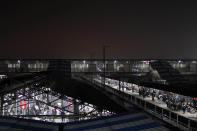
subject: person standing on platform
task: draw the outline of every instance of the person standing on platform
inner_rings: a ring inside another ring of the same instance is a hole
[[[154,101],[155,93],[156,93],[155,90],[153,90],[152,95],[152,101]]]

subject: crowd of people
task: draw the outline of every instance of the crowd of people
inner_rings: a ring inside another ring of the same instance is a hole
[[[196,113],[197,111],[197,98],[193,98],[185,96],[184,96],[170,92],[163,91],[151,88],[147,88],[142,86],[138,86],[138,85],[125,82],[120,81],[120,84],[119,81],[112,79],[106,78],[107,85],[108,84],[117,87],[119,90],[132,92],[135,93],[139,93],[139,96],[143,96],[141,97],[146,98],[148,97],[152,99],[151,100],[160,104],[166,104],[168,108],[174,111],[182,111],[183,113],[187,112],[192,113]],[[99,79],[101,79],[100,77]]]
[[[195,113],[197,110],[197,99],[195,98],[188,97],[172,93],[173,92],[166,92],[154,89],[152,89],[148,88],[148,89],[144,87],[140,87],[139,91],[139,95],[143,97],[143,98],[147,97],[151,97],[153,102],[154,100],[155,102],[155,97],[157,100],[157,102],[166,104],[168,108],[174,111],[182,111],[183,113],[187,112],[191,113]]]

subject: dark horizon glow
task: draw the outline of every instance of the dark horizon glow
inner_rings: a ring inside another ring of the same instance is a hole
[[[196,26],[197,20],[197,9],[194,3],[185,2],[183,3],[179,2],[175,3],[171,2],[150,2],[150,1],[126,3],[120,2],[101,2],[83,1],[76,3],[62,1],[47,3],[42,2],[38,3],[34,2],[30,3],[18,1],[11,3],[5,3],[1,5],[0,38],[1,47],[0,50],[0,58],[90,58],[90,55],[95,58],[102,58],[102,45],[110,45],[106,54],[107,58],[192,58],[197,58],[196,50],[197,48]]]

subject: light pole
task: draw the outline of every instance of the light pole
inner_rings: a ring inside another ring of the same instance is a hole
[[[106,48],[111,46],[107,45],[103,45],[103,62],[104,66],[103,70],[104,76],[103,75],[104,79],[104,88],[105,86],[105,72],[106,74],[105,67],[105,63],[106,59],[105,61],[106,57]]]
[[[96,70],[94,70],[93,61],[93,53],[89,53],[90,57],[90,64],[88,68],[89,68],[89,72],[91,75],[91,81],[93,84],[93,74],[95,73],[92,73]]]

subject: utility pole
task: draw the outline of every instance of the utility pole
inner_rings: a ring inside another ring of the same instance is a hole
[[[88,68],[89,68],[89,71],[91,75],[91,81],[93,84],[93,75],[94,73],[92,72],[95,72],[93,64],[93,55],[95,54],[91,53],[90,54],[90,64]]]
[[[103,45],[103,65],[104,63],[103,73],[104,77],[103,75],[104,79],[104,88],[105,86],[105,77],[106,73],[105,69],[106,57],[106,48],[111,46],[107,45]]]

